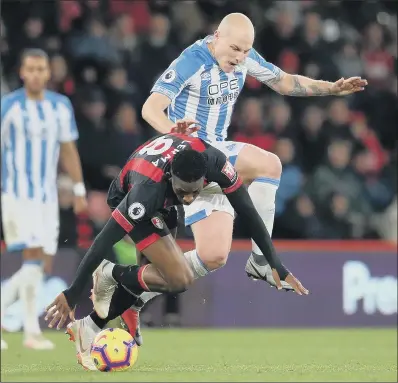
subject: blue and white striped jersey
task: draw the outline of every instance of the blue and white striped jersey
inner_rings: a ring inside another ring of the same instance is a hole
[[[184,50],[178,58],[174,60],[162,75],[155,83],[151,91],[163,94],[172,101],[168,109],[168,118],[173,121],[185,118],[195,119],[200,125],[198,136],[207,141],[224,141],[227,136],[227,130],[230,123],[233,110],[238,97],[244,85],[245,79],[247,74],[254,77],[264,83],[270,82],[280,75],[280,68],[268,62],[252,48],[244,63],[236,66],[234,72],[226,73],[220,69],[218,64],[208,49],[207,42],[211,41],[212,37],[208,35],[205,39],[199,40]]]
[[[1,180],[1,186],[2,192],[13,196],[18,199],[32,199],[45,202],[57,200],[57,171],[60,143],[74,141],[78,139],[78,133],[73,110],[70,100],[63,95],[46,90],[44,99],[39,101],[28,99],[24,87],[1,98],[1,163],[2,167]]]

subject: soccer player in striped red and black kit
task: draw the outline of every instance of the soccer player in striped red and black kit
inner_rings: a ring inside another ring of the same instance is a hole
[[[143,291],[162,292],[182,292],[192,283],[200,268],[199,259],[195,251],[183,254],[170,231],[175,229],[177,225],[176,205],[192,203],[202,190],[204,185],[213,183],[226,195],[237,214],[241,216],[253,239],[258,245],[276,275],[275,279],[288,280],[293,287],[306,291],[298,280],[285,268],[276,254],[271,239],[263,222],[254,207],[249,195],[234,168],[222,152],[197,138],[174,133],[170,133],[149,141],[135,151],[109,189],[108,204],[113,211],[112,216],[96,239],[79,266],[74,282],[49,305],[47,317],[52,317],[51,326],[58,322],[58,327],[62,326],[76,304],[90,275],[94,271],[93,301],[95,310],[94,317],[108,321],[122,314],[132,303],[130,299],[120,299],[115,303],[115,297],[128,291],[139,296]],[[104,259],[114,244],[123,238],[127,232],[136,246],[151,263],[144,266],[135,265],[127,266],[114,264]],[[85,324],[84,323],[68,325],[75,339],[85,330],[76,328]],[[115,294],[116,290],[124,292]],[[78,341],[77,348],[82,344]]]

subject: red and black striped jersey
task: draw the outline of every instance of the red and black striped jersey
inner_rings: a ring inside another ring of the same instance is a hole
[[[130,193],[130,201],[132,200],[131,194],[134,194],[134,200],[144,207],[145,216],[149,215],[164,207],[176,205],[180,203],[172,190],[169,176],[172,160],[175,154],[184,150],[191,149],[202,152],[207,162],[207,172],[205,178],[205,183],[216,182],[226,195],[238,188],[242,183],[233,166],[222,152],[198,138],[175,133],[169,133],[155,138],[146,142],[134,151],[117,177],[112,183],[108,195],[108,203],[112,210],[116,208],[126,195]]]

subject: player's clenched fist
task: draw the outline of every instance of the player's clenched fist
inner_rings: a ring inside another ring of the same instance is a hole
[[[189,135],[195,132],[199,129],[199,126],[197,125],[197,121],[190,119],[184,119],[182,120],[177,120],[175,124],[171,129],[172,134],[173,133],[177,133]]]

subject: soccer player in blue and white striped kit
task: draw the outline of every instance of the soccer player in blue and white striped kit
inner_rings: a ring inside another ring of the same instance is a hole
[[[195,134],[223,152],[229,159],[249,187],[249,193],[270,234],[272,233],[275,208],[275,197],[283,168],[278,157],[255,146],[239,142],[227,141],[227,134],[234,107],[248,75],[254,77],[281,95],[302,97],[313,96],[345,95],[363,90],[368,82],[357,76],[332,82],[317,80],[302,76],[286,73],[272,63],[266,61],[253,47],[255,33],[253,25],[249,18],[239,13],[231,13],[223,19],[214,34],[196,42],[184,50],[170,65],[155,83],[149,96],[142,109],[143,118],[153,127],[161,133],[168,132],[185,119],[188,123],[196,122],[199,129]],[[196,248],[192,253],[192,262],[195,267],[197,276],[202,276],[224,265],[231,247],[234,210],[222,194],[215,195],[207,192],[214,191],[215,185],[209,185],[190,206],[185,207],[185,225],[191,225],[195,239]],[[246,270],[251,276],[266,280],[264,258],[254,242],[253,250],[247,264]],[[163,112],[167,109],[167,115]]]
[[[278,156],[252,145],[239,142],[227,141],[228,128],[237,99],[244,85],[246,76],[252,76],[281,95],[301,97],[334,95],[341,96],[364,90],[368,82],[360,77],[342,78],[335,82],[321,81],[298,75],[286,73],[272,63],[266,61],[253,47],[255,33],[253,25],[248,17],[239,13],[233,13],[224,17],[214,34],[197,41],[182,52],[170,65],[155,83],[149,96],[142,109],[142,117],[160,133],[166,133],[175,128],[181,132],[192,133],[190,126],[195,122],[199,129],[195,134],[223,152],[234,166],[248,187],[249,194],[270,235],[272,234],[275,209],[275,197],[283,170]],[[213,194],[219,186],[213,184],[206,187],[192,204],[184,207],[185,213],[185,224],[191,226],[195,240],[196,249],[185,254],[197,279],[223,266],[226,262],[231,247],[232,239],[234,212],[228,200],[221,193]],[[253,242],[252,251],[245,268],[247,274],[254,279],[261,279],[275,286],[271,270],[257,245]],[[144,303],[156,295],[155,293],[142,293],[141,298]],[[135,319],[129,319],[129,311],[122,315],[125,322],[137,323]],[[291,290],[291,286],[282,281],[283,290]]]
[[[42,335],[37,315],[37,293],[42,281],[44,272],[51,272],[53,257],[57,251],[59,226],[59,211],[57,193],[57,172],[59,156],[62,165],[73,181],[75,198],[74,205],[75,213],[79,213],[86,209],[86,191],[83,181],[80,160],[75,143],[78,138],[78,133],[71,101],[65,96],[45,89],[50,76],[49,59],[46,53],[39,49],[28,49],[22,55],[21,60],[20,77],[24,83],[23,87],[1,98],[1,200],[3,231],[8,251],[23,251],[23,266],[10,278],[1,291],[1,315],[19,297],[23,306],[24,332],[24,346],[33,349],[52,349],[55,345]],[[0,348],[7,349],[7,343],[2,339]]]

